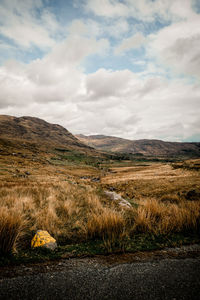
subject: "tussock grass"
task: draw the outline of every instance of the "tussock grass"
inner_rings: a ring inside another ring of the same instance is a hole
[[[11,190],[6,187],[0,190],[0,205],[4,207],[8,213],[10,211],[15,211],[17,215],[21,216],[22,214],[28,221],[28,228],[30,232],[34,232],[39,229],[46,230],[57,239],[63,242],[68,241],[81,241],[94,238],[97,235],[91,234],[88,226],[92,223],[92,219],[95,215],[101,217],[103,226],[100,233],[100,227],[98,230],[99,237],[104,238],[108,238],[110,232],[115,232],[115,227],[119,226],[117,222],[117,216],[119,220],[119,213],[113,212],[111,208],[108,207],[98,194],[95,188],[93,188],[87,185],[80,186],[68,183],[68,182],[49,184],[37,183],[30,182],[29,186],[23,186],[19,187],[18,185]],[[106,222],[110,219],[110,225],[111,227],[109,232],[109,221],[106,226]],[[107,234],[105,237],[105,228],[107,225]],[[123,222],[123,217],[121,216],[119,221]]]
[[[5,255],[10,254],[16,250],[17,242],[22,235],[24,231],[25,220],[24,220],[23,216],[22,216],[16,212],[5,207],[1,207],[0,212],[0,254]]]
[[[155,173],[155,169],[149,167],[146,171],[142,168],[144,171],[144,179],[139,178],[132,181],[124,181],[116,183],[112,183],[112,187],[125,198],[129,199],[133,206],[131,209],[125,210],[115,203],[112,203],[104,194],[102,190],[109,188],[105,184],[101,186],[102,191],[98,185],[77,180],[77,185],[74,177],[71,181],[63,181],[63,177],[44,176],[31,179],[17,178],[10,178],[0,182],[0,252],[5,253],[11,253],[16,247],[18,241],[20,240],[20,246],[27,245],[30,247],[30,240],[35,231],[39,229],[46,230],[61,244],[81,242],[88,240],[100,239],[104,242],[104,246],[109,252],[116,246],[121,246],[126,238],[131,238],[138,233],[151,233],[155,235],[164,235],[173,233],[190,232],[199,230],[200,222],[200,203],[199,198],[193,199],[196,194],[189,201],[185,195],[190,191],[200,184],[200,179],[198,174],[187,171],[172,171],[167,166],[166,173],[166,178],[164,178],[164,169],[161,169],[161,177],[157,176],[152,177],[150,172]],[[29,233],[28,240],[20,239],[24,232],[24,220],[26,220],[26,228]],[[134,176],[138,176],[135,171]],[[145,177],[148,173],[148,179]]]
[[[134,231],[139,232],[150,232],[156,234],[166,234],[174,232],[191,231],[197,230],[199,225],[200,217],[200,202],[193,202],[181,201],[177,204],[173,203],[168,203],[167,205],[162,202],[155,199],[146,199],[142,201],[141,200],[141,204],[137,209],[134,226]]]
[[[112,184],[112,187],[125,198],[129,198],[131,203],[136,203],[137,205],[133,210],[134,212],[131,216],[131,228],[132,234],[138,233],[166,234],[176,232],[185,232],[198,231],[200,222],[200,204],[199,195],[200,177],[198,172],[191,170],[185,170],[181,169],[175,170],[168,164],[164,165],[157,164],[157,165],[152,164],[148,166],[133,168],[120,168],[115,170],[115,174],[110,174],[103,179],[104,187],[108,189],[108,185]],[[190,197],[187,195],[193,195]]]
[[[126,235],[126,222],[124,217],[122,213],[114,210],[110,208],[105,208],[98,212],[94,212],[90,215],[86,226],[87,230],[87,236],[90,238],[95,238],[102,239],[106,248],[110,253],[116,244],[117,243],[122,243],[123,239]]]

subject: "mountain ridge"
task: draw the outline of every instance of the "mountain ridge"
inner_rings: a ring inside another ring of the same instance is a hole
[[[19,148],[26,143],[31,148],[33,144],[35,148],[46,149],[52,148],[59,147],[67,149],[77,150],[81,152],[91,152],[96,153],[97,151],[86,145],[79,140],[73,135],[65,128],[60,125],[48,123],[48,122],[39,118],[31,117],[29,116],[17,117],[6,115],[0,115],[0,140],[2,145],[6,143]]]
[[[39,118],[27,116],[19,117],[4,115],[0,115],[0,150],[2,153],[5,144],[12,146],[13,152],[15,148],[19,149],[22,147],[30,148],[32,152],[34,148],[47,151],[50,149],[54,149],[58,148],[66,150],[75,151],[91,156],[102,155],[102,152],[124,153],[128,154],[161,157],[177,156],[187,158],[193,157],[200,158],[200,143],[196,142],[167,142],[155,139],[150,140],[146,139],[136,140],[130,140],[112,136],[98,135],[84,136],[86,135],[74,135],[61,125],[49,123]]]
[[[115,137],[114,136],[94,135],[87,136],[81,135],[74,135],[82,142],[101,151],[107,151],[124,153],[145,155],[156,156],[177,156],[196,157],[200,157],[200,143],[196,142],[172,142],[164,141],[156,139],[150,139],[132,140]]]

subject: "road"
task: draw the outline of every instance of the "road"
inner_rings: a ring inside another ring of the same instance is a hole
[[[114,300],[144,299],[153,300],[172,299],[170,300],[189,299],[200,299],[200,256],[193,257],[183,256],[175,256],[167,257],[165,255],[141,258],[127,255],[124,257],[113,258],[114,256],[103,258],[98,257],[92,258],[64,259],[53,264],[40,265],[17,267],[13,269],[13,273],[3,271],[4,275],[0,277],[0,299],[71,299],[77,300],[82,299],[90,299],[101,300],[105,299]]]

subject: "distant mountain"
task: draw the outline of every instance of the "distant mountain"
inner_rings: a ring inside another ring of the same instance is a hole
[[[95,148],[102,151],[107,151],[124,153],[137,154],[148,156],[156,156],[165,157],[169,156],[196,157],[200,157],[200,143],[192,143],[170,142],[166,142],[159,140],[150,140],[146,139],[138,140],[130,140],[111,136],[97,135],[86,136],[84,135],[75,135],[79,140],[87,145]]]
[[[61,126],[56,124],[51,124],[41,119],[33,117],[16,117],[4,115],[0,115],[0,146],[6,144],[18,148],[25,146],[30,149],[37,148],[44,149],[48,150],[56,147],[61,148],[72,150],[76,150],[80,152],[86,153],[95,154],[97,151],[86,145],[79,140],[68,131],[68,130]]]
[[[156,140],[130,140],[116,137],[100,135],[95,135],[87,136],[81,135],[73,136],[68,130],[61,126],[56,124],[51,124],[41,119],[33,117],[16,117],[4,115],[0,115],[0,153],[13,152],[18,151],[22,148],[32,152],[43,150],[47,152],[50,151],[52,152],[56,149],[60,151],[66,151],[64,150],[75,151],[90,156],[99,156],[103,155],[97,150],[122,153],[128,153],[138,155],[166,157],[179,156],[188,158],[193,157],[200,157],[200,143],[189,143],[167,142]]]

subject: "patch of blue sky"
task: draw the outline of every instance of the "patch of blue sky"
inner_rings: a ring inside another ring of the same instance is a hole
[[[144,23],[144,27],[145,29],[144,34],[147,35],[158,32],[160,30],[165,27],[169,26],[171,23],[171,21],[167,21],[163,19],[163,20],[159,18],[154,18],[156,19],[152,22],[146,23]]]
[[[170,25],[171,22],[157,17],[152,21],[141,21],[133,17],[129,17],[128,20],[129,25],[131,30],[136,33],[137,31],[141,32],[146,36],[153,33],[157,32],[163,28]]]
[[[144,60],[143,51],[145,51],[140,49],[136,49],[134,50],[128,51],[122,55],[116,55],[112,54],[105,56],[96,55],[91,55],[86,58],[82,64],[84,68],[86,74],[92,73],[97,71],[98,69],[103,68],[115,71],[119,70],[123,70],[127,69],[135,73],[139,73],[145,70],[146,66],[146,60]],[[145,63],[140,63],[143,62]]]
[[[189,137],[185,139],[183,139],[183,142],[200,142],[200,133],[198,134],[196,134]]]
[[[130,69],[130,62],[124,57],[122,57],[119,59],[114,56],[104,57],[97,55],[91,55],[87,57],[82,64],[82,65],[84,68],[84,72],[87,74],[93,73],[102,68],[111,70],[116,71],[114,70],[119,70]]]
[[[196,77],[192,75],[186,74],[176,74],[176,76],[171,75],[170,79],[174,80],[172,79],[176,78],[179,79],[184,80],[185,84],[187,84],[192,85],[197,83],[198,82],[199,84],[199,78]]]
[[[16,58],[16,51],[17,49],[15,43],[10,39],[0,34],[0,63],[1,65],[7,60]],[[13,56],[14,54],[14,58]]]
[[[0,65],[2,65],[8,60],[13,60],[13,59],[20,62],[27,64],[34,60],[39,58],[39,55],[35,51],[34,55],[33,52],[28,52],[26,51],[24,52],[18,49],[15,49],[13,52],[13,49],[8,49],[6,53],[5,54],[5,50],[0,49]],[[42,54],[41,57],[42,59]],[[14,55],[13,53],[14,51]]]
[[[0,35],[0,65],[1,65],[6,61],[12,59],[25,63],[28,63],[36,59],[41,58],[48,52],[46,51],[45,51],[33,45],[29,48],[24,48],[18,45],[11,39],[4,37],[6,36]]]
[[[11,49],[7,47],[6,48],[0,44],[0,66],[2,66],[5,62],[6,61],[10,59],[11,59],[12,55],[11,54]]]
[[[37,47],[33,46],[27,50],[18,49],[17,54],[17,60],[18,60],[24,63],[28,63],[27,64],[37,59],[42,59],[45,55],[47,52]]]
[[[140,77],[143,78],[155,76],[155,77],[158,76],[162,77],[172,82],[175,80],[179,80],[183,82],[184,82],[185,85],[193,85],[198,83],[199,81],[200,80],[196,77],[188,74],[178,73],[176,72],[172,69],[165,65],[162,65],[160,64],[156,61],[152,59],[153,60],[146,60],[146,64],[144,64],[144,73],[141,72]],[[151,71],[152,70],[148,70],[147,65],[148,63],[153,65],[154,67],[155,68]]]
[[[193,0],[193,9],[194,9],[196,13],[200,14],[200,1],[198,0]]]
[[[183,73],[176,71],[173,70],[173,68],[171,68],[166,65],[159,65],[155,60],[154,62],[152,61],[157,68],[161,70],[162,70],[162,74],[164,74],[165,78],[171,81],[176,80],[182,80],[185,84],[186,85],[192,85],[197,83],[198,81],[199,83],[199,78],[195,76],[188,74]]]
[[[45,2],[49,3],[48,4],[48,8],[50,12],[55,15],[56,18],[60,25],[64,25],[62,26],[69,25],[74,19],[78,19],[83,17],[83,12],[81,3],[79,6],[78,3],[78,1],[70,0],[55,0],[49,1],[51,0]],[[76,1],[77,3],[75,6]]]

